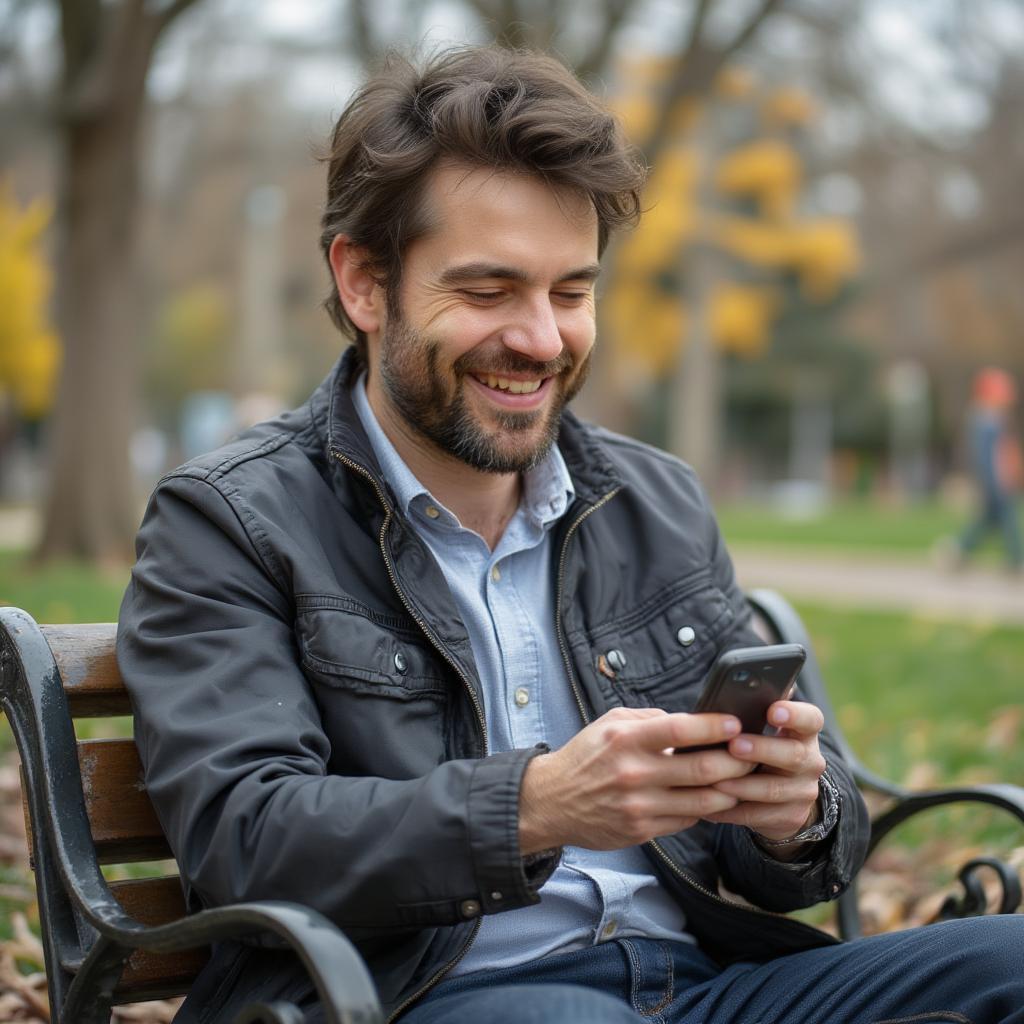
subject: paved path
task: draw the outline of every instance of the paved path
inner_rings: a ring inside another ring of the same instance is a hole
[[[785,549],[733,546],[732,553],[740,583],[747,589],[758,586],[772,587],[794,600],[820,600],[828,604],[910,611],[933,616],[1024,625],[1024,578],[995,570],[970,567],[958,571],[938,569],[923,559],[875,554],[789,552]]]

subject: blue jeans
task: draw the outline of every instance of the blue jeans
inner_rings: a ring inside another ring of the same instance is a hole
[[[626,938],[512,968],[470,974],[442,982],[402,1018],[402,1024],[672,1024],[937,1024],[1024,1024],[1024,915],[967,919],[878,936],[783,957],[764,964],[739,963],[721,970],[695,946],[650,939]]]

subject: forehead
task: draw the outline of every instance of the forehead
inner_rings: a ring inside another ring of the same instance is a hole
[[[566,187],[556,188],[529,174],[448,164],[439,166],[431,175],[425,191],[424,201],[428,232],[410,247],[409,257],[415,256],[414,249],[428,249],[435,260],[495,261],[537,270],[565,271],[562,264],[576,266],[597,261],[598,219],[592,203],[586,195]]]

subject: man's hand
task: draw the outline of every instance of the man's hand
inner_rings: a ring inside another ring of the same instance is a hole
[[[820,777],[827,766],[819,748],[818,737],[825,722],[821,711],[811,703],[780,701],[769,707],[768,722],[781,728],[776,736],[743,735],[730,740],[729,753],[738,760],[761,766],[760,770],[741,777],[727,778],[715,783],[714,788],[739,800],[736,806],[705,815],[707,820],[744,825],[771,841],[785,840],[813,824],[816,816]]]
[[[616,708],[587,726],[559,750],[532,758],[524,774],[520,799],[520,847],[523,855],[567,844],[600,851],[624,848],[688,828],[701,818],[710,818],[736,807],[740,798],[718,787],[752,771],[755,763],[733,757],[725,748],[675,755],[672,748],[723,742],[737,735],[741,725],[733,715],[670,713],[661,710]]]

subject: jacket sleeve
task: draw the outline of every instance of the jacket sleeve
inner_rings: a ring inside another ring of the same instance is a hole
[[[832,737],[825,730],[818,738],[828,771],[838,793],[839,815],[832,835],[811,847],[808,860],[786,864],[774,858],[755,842],[749,829],[733,825],[720,825],[716,831],[716,858],[724,883],[729,889],[758,906],[771,911],[786,912],[838,897],[846,888],[863,863],[870,833],[870,823],[866,806]],[[722,649],[764,643],[752,628],[750,607],[736,581],[732,562],[709,508],[713,576],[735,611],[734,626],[722,644]]]
[[[137,539],[137,560],[121,609],[117,646],[120,669],[134,704],[136,737],[151,798],[186,882],[190,901],[213,905],[253,899],[289,899],[314,907],[345,928],[396,929],[453,924],[478,915],[532,904],[557,860],[553,857],[527,870],[518,849],[518,798],[523,771],[536,750],[517,750],[481,759],[446,761],[421,778],[340,777],[326,771],[330,749],[311,690],[299,665],[291,596],[263,563],[245,524],[220,489],[201,477],[182,474],[164,480],[153,497]]]

